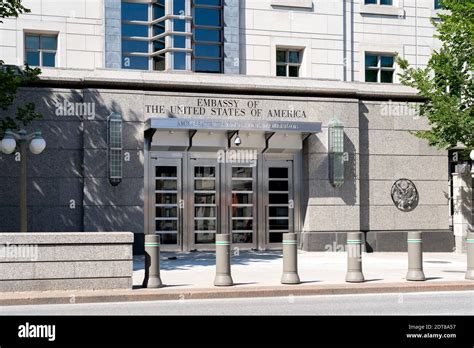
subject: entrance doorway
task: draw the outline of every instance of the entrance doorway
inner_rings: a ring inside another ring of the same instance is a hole
[[[241,249],[280,249],[283,233],[297,231],[297,219],[299,203],[295,196],[295,176],[300,175],[300,170],[295,171],[295,159],[298,155],[273,155],[259,154],[254,162],[248,163],[224,163],[213,153],[171,152],[151,152],[148,172],[149,183],[148,190],[152,190],[149,195],[149,204],[148,233],[160,234],[163,251],[213,250],[215,246],[216,233],[229,233],[232,237],[232,246]]]

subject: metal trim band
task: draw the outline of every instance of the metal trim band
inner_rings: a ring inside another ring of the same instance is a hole
[[[408,243],[422,243],[422,239],[408,239]]]
[[[230,245],[230,242],[227,242],[223,241],[225,242],[220,241],[222,242],[217,242],[214,244],[219,245]]]
[[[162,245],[158,243],[145,243],[145,247],[147,246],[154,247],[152,246],[158,247]]]

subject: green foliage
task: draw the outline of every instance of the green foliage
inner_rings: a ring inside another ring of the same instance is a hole
[[[421,131],[414,133],[419,137],[427,140],[430,145],[440,148],[451,148],[462,142],[469,149],[474,149],[474,113],[473,109],[474,77],[473,71],[474,63],[474,0],[442,0],[443,12],[439,14],[439,20],[431,20],[438,32],[436,36],[441,42],[442,46],[439,51],[433,53],[426,68],[413,68],[402,57],[397,57],[397,62],[402,70],[400,77],[402,84],[415,88],[425,101],[419,110],[420,116],[427,118],[431,129],[426,131]]]
[[[0,59],[0,133],[2,133],[7,129],[17,130],[26,126],[34,120],[42,118],[42,115],[36,111],[34,103],[27,103],[16,108],[15,117],[7,116],[6,113],[11,107],[15,100],[18,88],[25,86],[34,81],[38,80],[41,70],[37,68],[33,69],[26,65],[22,71],[18,67],[6,65]],[[15,17],[22,13],[27,13],[31,11],[23,7],[20,0],[0,0],[0,18]]]

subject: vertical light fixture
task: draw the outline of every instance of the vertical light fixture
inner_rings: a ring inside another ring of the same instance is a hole
[[[334,119],[329,122],[328,127],[329,147],[328,151],[329,153],[329,178],[330,184],[334,187],[341,187],[344,183],[344,126],[338,119]]]
[[[117,186],[122,180],[122,118],[120,114],[116,113],[111,113],[107,119],[107,132],[108,154],[108,171],[109,181],[112,186]]]

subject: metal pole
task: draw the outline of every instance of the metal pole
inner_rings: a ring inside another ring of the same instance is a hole
[[[27,141],[22,139],[18,142],[20,142],[20,232],[27,232],[28,228],[27,203]]]
[[[160,235],[145,235],[145,275],[143,285],[144,288],[161,288],[163,285],[160,276]]]
[[[216,234],[216,274],[214,284],[216,286],[229,286],[233,285],[233,281],[231,275],[230,252],[230,234]]]
[[[406,280],[413,281],[423,281],[426,279],[423,270],[422,245],[422,232],[408,232],[408,269]]]
[[[468,232],[467,235],[467,241],[466,239],[467,247],[467,269],[466,276],[465,278],[469,280],[474,280],[474,232]]]
[[[348,260],[347,267],[346,282],[353,282],[353,283],[366,281],[362,272],[362,232],[351,232],[347,234],[347,245],[346,245]]]
[[[284,233],[283,236],[283,274],[281,280],[281,284],[299,284],[300,280],[297,269],[297,233]]]

